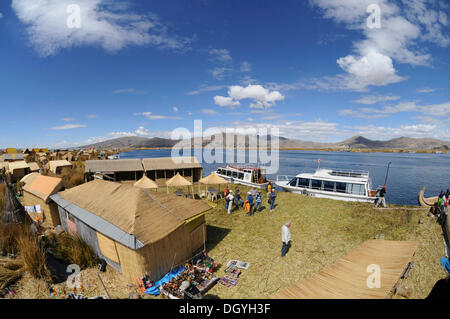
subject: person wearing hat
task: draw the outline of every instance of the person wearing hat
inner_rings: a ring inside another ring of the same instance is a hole
[[[234,198],[232,190],[229,190],[229,194],[227,196],[228,202],[228,206],[227,210],[229,215],[231,214],[233,208]]]
[[[248,193],[248,197],[247,199],[249,206],[250,204],[250,209],[247,215],[250,216],[252,216],[254,212],[253,213],[254,205],[254,199],[252,194],[253,193],[249,191]]]
[[[385,184],[379,192],[377,199],[376,207],[377,207],[382,203],[384,208],[386,208],[386,204],[385,197],[384,197],[386,193],[386,186]]]

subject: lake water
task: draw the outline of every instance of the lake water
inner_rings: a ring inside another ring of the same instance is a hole
[[[277,174],[268,175],[269,179],[276,180],[276,175],[287,175],[294,176],[301,172],[314,172],[318,165],[317,159],[321,159],[321,168],[364,170],[369,171],[373,188],[383,184],[385,180],[387,165],[391,162],[387,183],[387,190],[386,199],[388,203],[410,205],[417,205],[417,195],[422,186],[426,186],[425,197],[439,195],[440,190],[450,188],[450,154],[390,153],[367,153],[345,152],[305,151],[295,151],[287,150],[279,152],[279,169]],[[138,150],[119,154],[121,158],[138,158],[171,157],[171,150]],[[205,176],[224,164],[220,163],[211,164],[201,161],[204,169]]]

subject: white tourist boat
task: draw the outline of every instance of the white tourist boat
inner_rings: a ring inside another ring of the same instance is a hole
[[[299,174],[293,178],[281,178],[277,177],[276,185],[286,191],[299,194],[307,195],[312,197],[327,198],[346,201],[365,202],[369,202],[374,203],[376,199],[376,191],[371,189],[371,181],[369,177],[369,172],[365,171],[323,169],[319,169],[314,173],[303,173]]]
[[[243,166],[233,165],[228,165],[226,166],[220,167],[216,170],[216,174],[221,177],[231,182],[231,183],[240,184],[257,188],[261,189],[265,189],[269,183],[264,175],[265,169],[260,167],[256,167],[241,165]]]

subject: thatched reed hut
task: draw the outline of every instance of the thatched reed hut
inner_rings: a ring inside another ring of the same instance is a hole
[[[24,185],[28,183],[30,183],[36,179],[39,175],[38,173],[34,172],[32,172],[23,177],[20,181],[20,183],[22,183]]]
[[[166,182],[178,173],[183,177],[192,183],[196,183],[201,179],[203,168],[202,166],[195,157],[166,157],[164,158],[144,158],[142,162],[146,175],[160,186],[166,186]]]
[[[129,185],[101,180],[95,180],[50,196],[57,203],[62,224],[65,230],[82,238],[110,265],[119,270],[127,281],[135,283],[136,278],[148,273],[153,280],[158,280],[170,270],[172,266],[182,263],[188,259],[198,250],[204,247],[206,236],[204,213],[211,208],[206,202],[178,197],[170,194],[153,192]]]
[[[23,161],[24,159],[24,154],[20,153],[7,153],[3,154],[3,161],[8,162]]]
[[[109,176],[115,181],[126,181],[132,180],[136,181],[143,176],[143,168],[140,159],[120,159],[116,160],[90,160],[86,161],[85,166],[85,173],[98,173]]]
[[[53,161],[49,161],[47,165],[46,166],[49,171],[57,175],[59,175],[61,174],[63,169],[66,168],[72,168],[72,164],[66,160],[55,160]]]
[[[21,161],[11,162],[7,163],[7,173],[9,177],[10,182],[14,183],[15,182],[19,180],[29,173],[30,173],[30,170],[28,165],[25,161]]]
[[[143,177],[133,185],[133,186],[145,189],[154,189],[154,190],[158,188],[158,186],[155,182],[150,179],[145,175],[143,175]]]
[[[61,178],[38,175],[31,182],[27,182],[23,188],[23,204],[26,206],[31,206],[40,205],[41,209],[41,216],[45,223],[44,226],[54,227],[61,224],[57,206],[50,198],[50,196],[63,189],[63,184]]]
[[[40,169],[39,165],[37,164],[39,163],[33,162],[29,162],[28,164],[30,172],[38,172]]]

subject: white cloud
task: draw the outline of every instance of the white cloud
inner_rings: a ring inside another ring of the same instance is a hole
[[[216,111],[217,110],[209,109],[202,109],[201,112],[208,115],[217,115],[220,113]]]
[[[391,96],[371,95],[367,95],[369,96],[364,96],[357,100],[353,100],[352,102],[362,104],[368,104],[366,105],[375,104],[381,102],[391,101],[395,101],[401,98],[398,96]]]
[[[223,89],[224,87],[223,85],[219,85],[211,86],[203,85],[197,90],[190,91],[185,94],[190,95],[196,95],[201,94],[206,92],[217,91]]]
[[[155,115],[151,112],[145,112],[141,113],[134,113],[135,116],[143,116],[148,119],[152,120],[167,119],[178,120],[183,119],[183,117],[175,116],[156,115]]]
[[[172,108],[175,113],[177,113],[179,111],[178,107],[175,106]]]
[[[3,18],[3,15],[0,11],[0,19]]]
[[[361,108],[357,110],[349,109],[340,110],[338,115],[345,116],[353,116],[363,118],[370,118],[385,117],[394,114],[404,112],[412,112],[421,113],[427,116],[431,114],[435,117],[442,119],[450,115],[450,102],[446,102],[439,104],[423,105],[419,105],[415,102],[403,102],[393,106],[385,106],[381,108]]]
[[[220,106],[223,107],[228,107],[232,109],[240,105],[240,102],[238,101],[233,101],[233,99],[231,97],[215,96],[214,99],[215,104]]]
[[[51,130],[67,130],[79,128],[83,128],[87,126],[88,125],[82,124],[67,124],[65,125],[52,127]]]
[[[89,119],[93,119],[98,118],[98,115],[94,114],[90,114],[87,116]]]
[[[260,109],[273,107],[277,101],[284,100],[284,96],[278,91],[271,91],[267,89],[260,85],[249,85],[245,87],[234,85],[236,86],[230,86],[228,92],[229,97],[218,96],[214,97],[214,100],[217,105],[222,106],[234,107],[240,105],[239,100],[250,99],[254,102],[250,104],[250,108],[255,108]]]
[[[109,0],[78,0],[74,2],[81,8],[80,13],[81,23],[80,28],[68,28],[67,23],[70,14],[66,12],[68,5],[73,4],[73,0],[12,0],[12,7],[20,21],[25,24],[30,43],[40,55],[44,57],[56,54],[62,49],[87,45],[101,47],[109,52],[115,52],[125,47],[132,45],[140,46],[145,45],[152,45],[162,48],[181,50],[186,49],[192,39],[181,38],[168,34],[167,26],[160,22],[156,16],[151,14],[143,15],[132,13],[128,2],[123,2],[119,4]]]
[[[252,65],[248,62],[245,61],[241,63],[240,67],[240,71],[243,72],[250,72],[252,69]]]
[[[71,118],[68,117],[60,119],[65,122],[70,122],[75,120],[75,118]]]
[[[385,0],[310,0],[311,4],[320,9],[325,18],[329,18],[351,30],[361,31],[366,38],[353,42],[354,52],[337,60],[340,67],[344,70],[346,74],[314,81],[313,86],[320,89],[346,89],[362,91],[373,85],[381,86],[402,81],[404,77],[398,76],[392,61],[414,65],[430,66],[432,59],[425,46],[419,44],[425,41],[436,43],[444,47],[449,46],[449,36],[443,32],[446,21],[446,14],[442,14],[434,5],[424,0],[414,0],[404,1],[401,6],[396,3]],[[366,21],[370,14],[365,11],[371,3],[379,5],[381,16],[381,28],[369,28]]]
[[[212,75],[212,76],[218,80],[221,80],[228,74],[232,71],[232,68],[224,67],[217,67],[209,71]]]
[[[419,93],[431,93],[437,90],[435,88],[425,87],[426,88],[417,89],[416,91]]]
[[[226,64],[231,63],[233,59],[232,58],[230,52],[226,49],[210,49],[208,53],[213,56],[213,60],[217,61],[221,63]]]
[[[338,65],[348,74],[344,79],[346,80],[345,86],[350,89],[357,90],[362,90],[372,85],[377,86],[382,86],[393,83],[396,83],[404,80],[405,78],[398,76],[393,66],[391,58],[375,51],[369,51],[366,56],[357,57],[350,55],[337,60]]]
[[[115,94],[145,94],[145,91],[139,90],[132,88],[127,88],[123,89],[118,89],[113,92]]]

